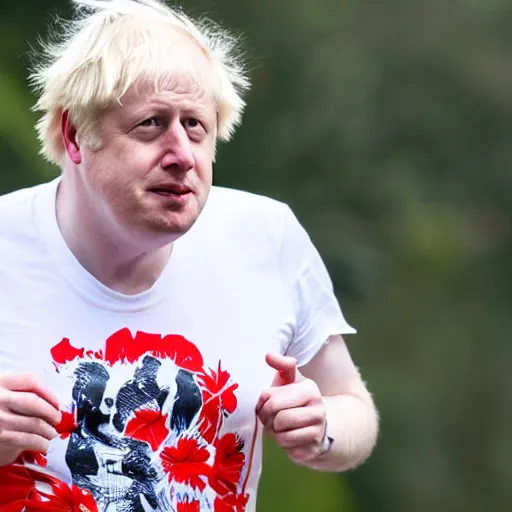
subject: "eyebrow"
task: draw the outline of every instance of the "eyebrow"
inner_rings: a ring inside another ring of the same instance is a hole
[[[128,106],[124,112],[129,116],[135,116],[140,115],[149,110],[167,110],[165,111],[173,110],[175,103],[171,101],[167,101],[162,99],[154,99],[139,105]],[[214,107],[212,111],[205,105],[200,104],[187,100],[182,100],[177,108],[183,111],[197,113],[197,115],[214,120],[217,113]]]

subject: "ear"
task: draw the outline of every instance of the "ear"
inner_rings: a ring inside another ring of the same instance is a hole
[[[77,132],[75,126],[70,122],[68,111],[63,111],[61,117],[61,131],[62,137],[66,152],[70,158],[72,162],[76,164],[80,164],[82,160],[81,152],[78,140],[77,139]]]

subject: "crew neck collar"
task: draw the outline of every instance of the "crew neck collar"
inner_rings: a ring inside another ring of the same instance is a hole
[[[163,271],[154,284],[146,291],[132,295],[124,294],[113,290],[102,283],[86,270],[79,262],[66,243],[59,228],[56,213],[56,196],[61,177],[42,185],[36,199],[35,210],[35,221],[45,242],[51,257],[62,275],[75,292],[91,303],[101,308],[122,312],[135,312],[150,308],[163,299],[170,292],[173,282],[173,275],[178,272],[177,266],[179,265],[182,242],[182,238],[174,242],[170,257]]]

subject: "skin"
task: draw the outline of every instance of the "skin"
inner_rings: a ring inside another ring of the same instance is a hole
[[[337,472],[353,468],[365,461],[375,445],[378,431],[378,416],[372,398],[351,358],[343,338],[338,335],[330,337],[328,342],[308,364],[299,369],[294,358],[275,354],[267,354],[266,361],[276,372],[271,388],[262,391],[255,411],[267,432],[286,452],[293,462],[323,471]],[[333,439],[332,446],[327,441],[327,435]]]
[[[59,422],[61,417],[58,407],[58,400],[49,388],[29,374],[5,374],[0,376],[0,466],[14,462],[23,451],[32,451],[46,453],[50,440],[57,436],[55,428]]]
[[[169,259],[173,242],[190,229],[205,205],[212,183],[212,164],[215,152],[217,114],[213,99],[207,88],[198,88],[191,78],[178,72],[169,81],[172,87],[155,90],[142,83],[135,84],[118,104],[107,110],[99,121],[100,148],[94,148],[82,141],[67,112],[63,111],[61,117],[62,139],[66,150],[61,183],[57,195],[57,219],[64,239],[76,257],[88,271],[107,286],[124,294],[134,294],[147,290],[155,282]],[[0,374],[0,467],[12,463],[24,450],[46,453],[49,441],[58,435],[55,429],[60,420],[58,400],[47,386],[28,374]],[[208,63],[199,51],[197,57],[207,69]]]
[[[101,143],[99,147],[92,147],[83,141],[67,112],[62,112],[61,121],[62,138],[66,152],[62,178],[57,195],[57,219],[64,239],[83,267],[109,288],[127,294],[141,293],[152,286],[166,265],[172,250],[172,243],[190,229],[202,211],[212,184],[212,167],[215,151],[217,113],[210,88],[193,87],[192,78],[178,74],[169,81],[170,86],[157,91],[142,83],[129,90],[120,103],[105,111],[99,121],[98,133]],[[296,463],[327,471],[339,471],[359,465],[371,452],[377,436],[377,414],[370,395],[360,377],[341,336],[334,336],[310,363],[298,370],[295,359],[276,354],[267,354],[266,361],[276,372],[272,386],[262,392],[256,407],[257,414],[267,431]],[[55,428],[60,418],[58,402],[49,389],[29,375],[2,375],[0,379],[0,465],[12,463],[23,450],[46,452],[49,440],[56,436]],[[196,56],[204,67],[204,76],[208,76],[208,60],[199,51]],[[327,435],[335,439],[328,452]]]
[[[62,134],[67,154],[62,180],[57,197],[57,216],[64,239],[84,267],[108,287],[127,294],[138,293],[150,287],[158,277],[166,264],[174,241],[190,229],[204,207],[212,184],[212,164],[215,152],[216,112],[212,98],[205,92],[198,91],[188,92],[185,85],[176,89],[158,92],[135,88],[124,97],[121,105],[117,105],[106,112],[99,123],[100,149],[94,149],[82,143],[66,112],[62,117]],[[169,188],[189,190],[178,199],[158,192]]]

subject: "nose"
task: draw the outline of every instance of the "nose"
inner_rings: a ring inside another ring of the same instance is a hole
[[[164,146],[165,152],[162,158],[161,163],[162,168],[170,170],[176,170],[186,172],[192,169],[195,165],[195,161],[191,142],[185,129],[179,120],[175,120],[169,127],[164,137]]]

